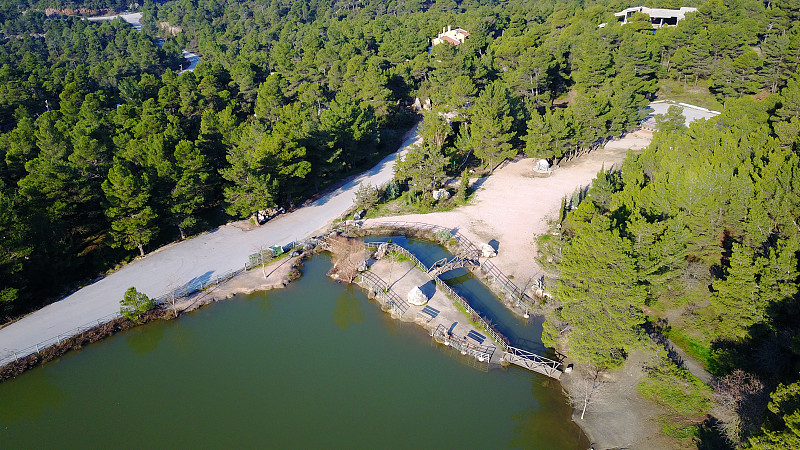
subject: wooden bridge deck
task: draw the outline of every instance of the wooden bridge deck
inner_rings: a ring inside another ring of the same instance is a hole
[[[561,365],[559,362],[540,356],[531,352],[514,347],[509,346],[502,358],[508,362],[532,371],[543,374],[552,378],[559,379],[562,373],[560,369]]]
[[[471,259],[457,256],[449,260],[445,258],[433,264],[429,270],[430,277],[437,277],[442,274],[449,271],[470,266],[479,266],[479,263]]]

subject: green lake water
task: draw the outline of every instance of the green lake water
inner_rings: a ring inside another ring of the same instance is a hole
[[[302,278],[285,289],[232,299],[209,306],[169,322],[152,323],[89,346],[0,385],[0,448],[249,448],[496,448],[509,447],[555,449],[588,448],[588,443],[570,419],[570,413],[556,381],[520,369],[481,371],[468,367],[415,326],[392,321],[358,289],[334,283],[324,275],[331,265],[327,257],[319,256],[306,263]]]

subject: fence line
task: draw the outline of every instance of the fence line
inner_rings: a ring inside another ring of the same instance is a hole
[[[393,243],[386,243],[390,249],[397,251],[407,257],[421,270],[429,276],[445,293],[450,298],[465,309],[469,317],[477,322],[504,350],[508,347],[509,343],[508,339],[495,329],[491,323],[470,306],[468,302],[447,284],[437,275],[433,273],[412,253],[403,247]],[[370,248],[376,248],[385,243],[379,243],[373,242],[364,244]]]
[[[481,363],[485,363],[482,368],[487,371],[496,347],[475,345],[467,341],[466,336],[460,336],[448,332],[441,323],[432,331],[431,335],[435,340],[461,352],[462,354],[471,356]]]
[[[483,317],[469,305],[469,303],[438,277],[433,277],[434,280],[437,285],[445,291],[445,293],[465,309],[470,318],[475,321],[484,328],[484,331],[505,350],[509,345],[509,340],[493,327],[490,322]]]
[[[403,247],[399,245],[389,242],[369,242],[365,243],[366,247],[372,249],[376,249],[383,244],[387,244],[388,248],[402,254],[410,259],[418,268],[424,272],[428,273],[428,268],[412,253]]]
[[[530,370],[538,372],[554,378],[559,379],[561,375],[561,363],[525,350],[514,347],[509,347],[504,355],[504,360]]]

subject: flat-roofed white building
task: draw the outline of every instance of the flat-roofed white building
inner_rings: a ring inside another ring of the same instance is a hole
[[[642,6],[638,6],[625,9],[625,10],[615,13],[615,16],[622,20],[622,24],[626,24],[632,15],[640,12],[648,15],[654,28],[659,28],[663,26],[675,26],[680,21],[685,19],[687,13],[697,12],[697,8],[691,7],[682,7],[679,9],[672,9],[650,8]]]

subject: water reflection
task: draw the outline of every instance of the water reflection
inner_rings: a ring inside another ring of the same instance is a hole
[[[353,289],[350,285],[345,291],[338,295],[335,301],[336,305],[333,312],[333,320],[340,329],[347,329],[353,324],[360,324],[364,322],[364,313],[358,300],[353,294]]]
[[[142,327],[138,327],[131,330],[126,334],[125,339],[129,347],[138,355],[144,355],[156,349],[164,334],[165,326],[160,326],[149,329]]]
[[[0,448],[152,448],[216,448],[493,448],[513,445],[551,449],[588,448],[589,443],[574,438],[577,429],[569,419],[570,410],[555,381],[518,369],[477,371],[443,357],[443,348],[415,326],[394,321],[357,288],[352,290],[325,277],[331,263],[324,257],[314,257],[303,269],[303,276],[288,288],[270,292],[269,314],[263,318],[266,303],[249,295],[203,308],[172,321],[142,325],[142,331],[163,333],[156,350],[142,355],[130,349],[124,332],[0,385]],[[142,388],[141,380],[157,380]],[[146,418],[147,430],[142,432],[142,418]]]
[[[271,297],[269,291],[264,291],[249,295],[245,297],[248,301],[260,306],[260,310],[263,314],[262,317],[265,317],[271,313],[271,305],[272,307]]]
[[[553,414],[544,414],[536,408],[517,413],[511,416],[511,420],[514,424],[513,431],[514,436],[508,444],[509,447],[518,448],[531,448],[532,444],[540,441],[542,436],[552,432],[555,429],[564,429],[563,418],[558,418]],[[585,438],[575,429],[571,440],[578,447]],[[570,440],[566,432],[565,441]]]

